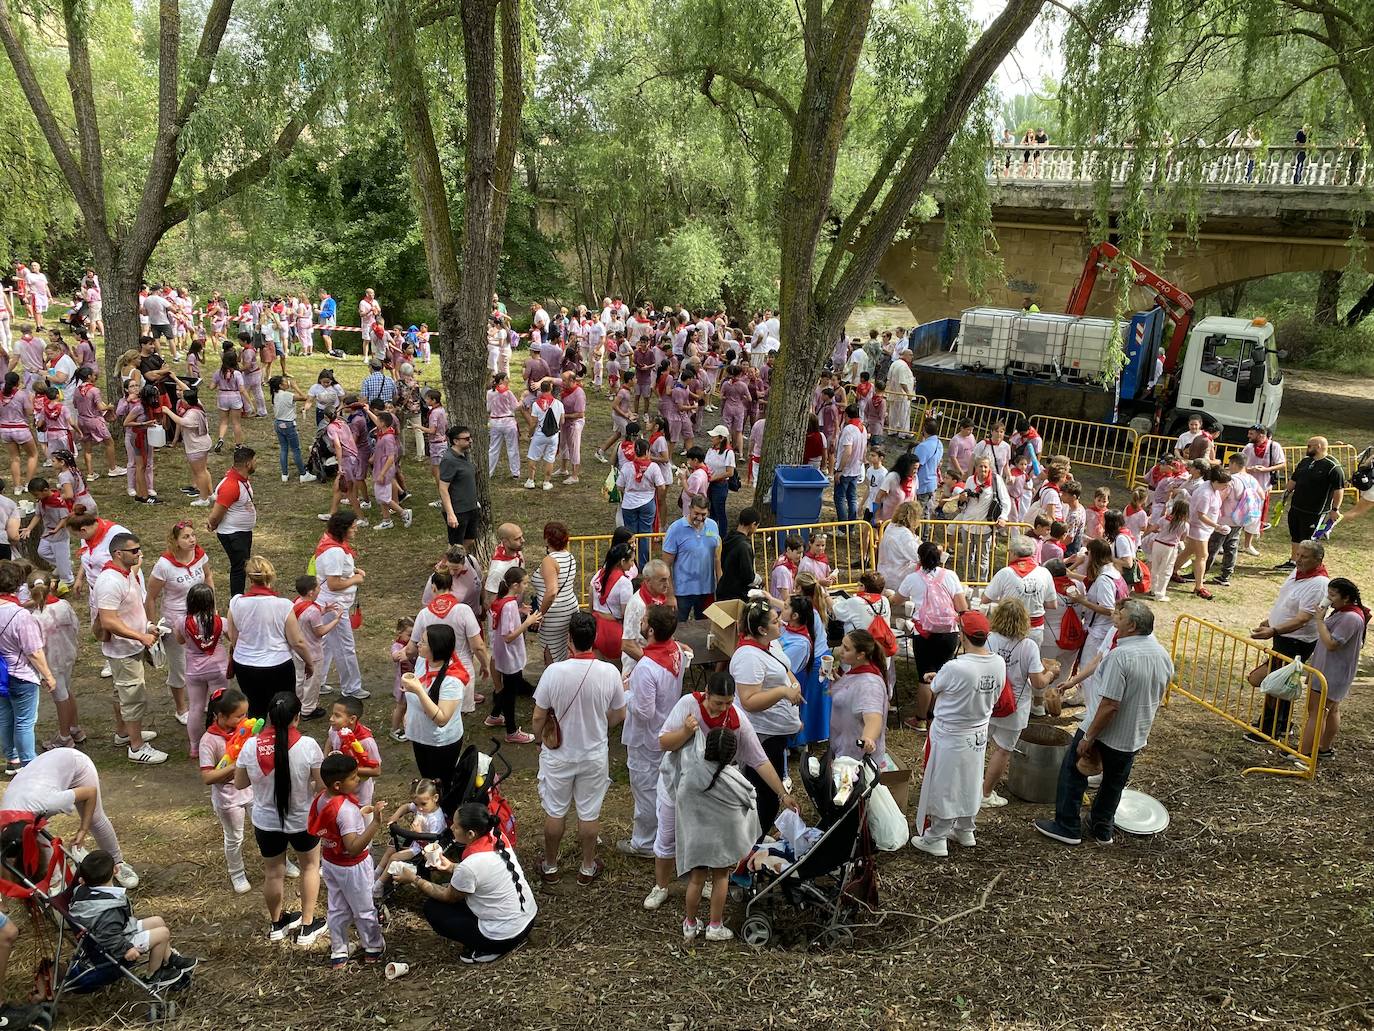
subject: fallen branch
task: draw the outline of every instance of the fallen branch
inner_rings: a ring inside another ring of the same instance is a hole
[[[973,906],[951,915],[942,918],[924,917],[933,921],[929,930],[934,930],[986,909],[992,891],[1004,875],[1005,870],[996,874],[984,888],[979,902]]]

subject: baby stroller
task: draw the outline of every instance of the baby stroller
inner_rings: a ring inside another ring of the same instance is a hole
[[[327,435],[328,422],[320,422],[314,440],[307,455],[306,462],[307,471],[321,482],[332,482],[339,472],[338,460]]]
[[[167,997],[169,992],[189,985],[189,976],[174,984],[155,984],[141,977],[124,960],[105,951],[69,913],[75,885],[75,863],[59,839],[46,830],[46,819],[29,812],[0,811],[0,893],[26,904],[43,956],[34,974],[34,1006],[8,1008],[0,1013],[8,1022],[5,1027],[50,1029],[61,997],[66,993],[87,994],[125,979],[134,985],[142,996],[137,1005],[146,1007],[146,1023],[173,1020],[177,1010],[176,1003]],[[70,941],[71,959],[64,957],[64,937]]]
[[[820,925],[817,943],[826,948],[846,946],[853,942],[855,928],[862,924],[855,918],[860,907],[875,909],[878,901],[874,849],[867,823],[867,802],[878,782],[876,769],[870,758],[862,768],[866,775],[842,804],[834,801],[835,789],[832,774],[832,752],[819,759],[817,773],[809,773],[810,761],[802,762],[801,779],[817,811],[822,834],[806,852],[776,875],[759,871],[745,890],[746,906],[740,937],[749,945],[760,949],[772,940],[778,907],[785,904]]]
[[[512,772],[511,764],[500,754],[501,742],[493,736],[491,752],[485,753],[470,743],[462,752],[450,777],[441,783],[440,808],[449,818],[463,803],[476,802],[485,806],[497,817],[502,835],[509,844],[514,846],[516,821],[512,807],[498,787]],[[419,877],[428,878],[431,872],[422,853],[409,853],[409,846],[418,843],[423,847],[437,842],[443,854],[452,861],[458,858],[450,853],[454,840],[451,830],[446,827],[441,833],[423,833],[402,828],[393,823],[388,830],[398,859],[415,865]],[[388,880],[380,901],[384,905],[390,901],[395,889],[395,879]],[[499,762],[504,771],[494,769]]]

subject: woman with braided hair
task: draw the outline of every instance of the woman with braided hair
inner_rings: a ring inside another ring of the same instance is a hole
[[[497,817],[481,803],[465,803],[456,810],[451,826],[456,842],[464,850],[457,865],[442,857],[430,861],[433,868],[452,872],[450,883],[441,884],[419,879],[414,867],[408,864],[397,876],[398,883],[413,883],[424,897],[423,915],[437,934],[464,945],[460,960],[470,964],[491,963],[524,943],[539,908],[518,859],[501,832]]]

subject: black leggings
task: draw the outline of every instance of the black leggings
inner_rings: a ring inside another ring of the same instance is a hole
[[[464,741],[461,737],[458,741],[445,745],[434,746],[411,742],[417,769],[420,777],[441,782],[445,789],[452,787],[453,773],[464,746]],[[441,799],[447,800],[450,796],[446,790],[441,792]],[[453,816],[450,807],[446,805],[444,809],[447,816]],[[454,718],[461,718],[459,714]]]
[[[517,695],[522,691],[530,691],[530,686],[525,680],[522,672],[508,673],[498,671],[502,687],[501,691],[492,691],[492,715],[504,718],[506,734],[515,734],[519,729],[515,714],[515,710]]]
[[[747,768],[744,775],[756,789],[758,818],[761,832],[766,834],[773,826],[780,807],[780,799],[753,768]],[[760,744],[767,758],[780,779],[783,775],[785,754],[790,735],[759,736]]]
[[[246,578],[245,565],[252,552],[253,534],[251,530],[226,533],[217,533],[218,539],[228,559],[230,567],[230,596],[242,595],[246,588]]]
[[[235,675],[238,686],[248,700],[248,715],[253,718],[266,717],[272,697],[279,692],[294,693],[296,676],[293,662],[289,660],[281,664],[269,667],[256,667],[234,663]]]
[[[442,937],[461,943],[470,951],[486,953],[505,954],[521,944],[528,936],[533,920],[515,937],[502,940],[490,939],[481,933],[477,919],[465,899],[450,903],[427,897],[423,904],[423,915],[435,932]]]

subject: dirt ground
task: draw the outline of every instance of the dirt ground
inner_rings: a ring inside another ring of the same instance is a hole
[[[1167,805],[1173,824],[1153,839],[1119,836],[1114,847],[1062,848],[1036,835],[1029,822],[1047,809],[1018,802],[979,818],[978,846],[937,861],[908,849],[879,858],[881,904],[849,948],[821,951],[804,925],[783,920],[782,944],[756,953],[740,944],[683,946],[680,892],[655,914],[639,906],[652,881],[649,863],[620,856],[611,844],[628,833],[631,808],[621,747],[612,743],[613,779],[602,820],[607,874],[594,886],[535,887],[540,916],[531,943],[499,965],[473,969],[404,907],[388,933],[389,956],[412,964],[408,979],[388,984],[377,970],[328,971],[325,949],[268,944],[260,894],[234,896],[228,887],[218,828],[164,691],[154,690],[157,727],[175,759],[159,769],[132,768],[111,741],[107,683],[97,678],[98,652],[92,644],[80,657],[76,682],[109,813],[144,884],[133,894],[138,913],[164,915],[182,949],[205,957],[175,1028],[326,1028],[374,1026],[413,1031],[479,1023],[512,1028],[664,1028],[973,1027],[993,1029],[1311,1027],[1369,1026],[1374,1014],[1368,971],[1374,944],[1369,798],[1373,789],[1368,663],[1346,711],[1337,759],[1323,764],[1316,782],[1240,774],[1265,754],[1199,708],[1179,700],[1163,711],[1131,782]],[[367,614],[359,645],[372,728],[386,728],[393,671],[387,653],[396,614],[414,612],[428,564],[442,551],[444,536],[424,470],[408,467],[419,501],[414,529],[362,533],[360,564],[370,575],[359,597]],[[270,425],[259,419],[248,432],[262,449],[256,481],[262,518],[255,544],[290,579],[319,535],[325,491],[278,483]],[[1357,444],[1374,435],[1374,382],[1294,376],[1279,434],[1283,443],[1317,425]],[[530,541],[553,512],[579,532],[603,532],[612,517],[597,488],[605,470],[589,461],[581,485],[545,495],[500,484],[497,514],[523,523]],[[1277,535],[1217,602],[1160,606],[1161,637],[1186,607],[1239,632],[1263,618],[1280,577],[1269,568],[1287,553]],[[165,506],[132,510],[119,485],[97,480],[95,496],[154,542],[188,511],[177,492],[183,465],[173,454],[158,475]],[[520,855],[528,871],[542,849],[533,746],[507,749],[518,768],[508,787],[520,820]],[[134,1017],[123,989],[64,1002],[60,1026],[123,1027]],[[1327,560],[1332,572],[1367,582],[1374,519],[1342,528]],[[400,803],[413,770],[409,749],[387,740],[377,798]],[[19,997],[34,960],[35,933],[12,904],[24,927],[5,988]],[[889,734],[889,750],[914,765],[923,742],[908,730]],[[594,400],[585,453],[607,431],[606,407]],[[468,739],[486,743],[480,712],[468,721]],[[335,364],[349,384],[362,375],[357,360]],[[227,584],[224,556],[207,541],[221,584]],[[294,363],[306,386],[322,363]],[[51,707],[44,704],[39,732],[52,733]],[[260,865],[250,857],[249,875],[260,884]]]

